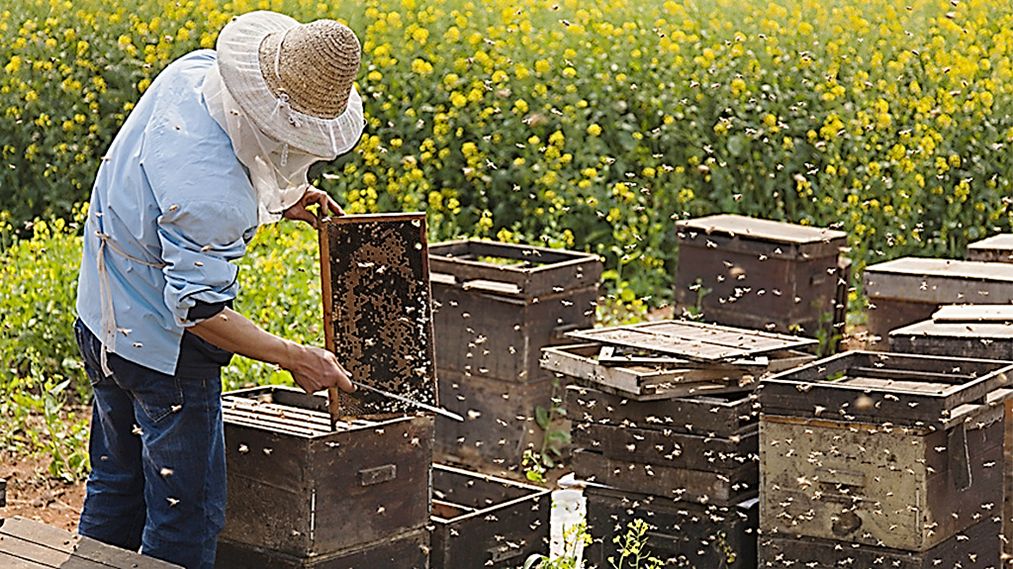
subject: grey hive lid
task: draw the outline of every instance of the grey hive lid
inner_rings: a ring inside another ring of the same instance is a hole
[[[708,234],[715,234],[752,239],[759,241],[795,245],[822,243],[846,239],[847,234],[841,231],[756,218],[732,214],[721,214],[676,222],[676,227],[680,230],[697,231]]]
[[[968,245],[968,250],[992,250],[1013,251],[1013,233],[1002,233],[975,242]]]
[[[936,258],[904,257],[902,258],[867,266],[865,273],[880,273],[926,277],[949,278],[990,281],[1013,282],[1013,265],[1002,263]]]

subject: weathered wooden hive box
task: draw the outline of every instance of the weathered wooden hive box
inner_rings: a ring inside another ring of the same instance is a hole
[[[969,244],[967,248],[967,256],[968,260],[977,261],[1013,263],[1013,234],[1007,233],[995,235],[979,241]]]
[[[681,221],[676,224],[679,249],[675,283],[676,306],[685,311],[701,311],[705,320],[729,325],[829,338],[842,335],[846,310],[850,263],[840,255],[848,237],[845,232],[734,215],[716,215]]]
[[[445,568],[471,568],[520,569],[531,554],[547,551],[549,535],[550,490],[542,488],[444,465],[433,465],[432,535],[431,566]]]
[[[518,464],[525,448],[541,445],[543,432],[535,420],[535,409],[551,409],[554,395],[561,396],[550,374],[539,370],[539,349],[563,341],[563,332],[593,324],[602,264],[597,256],[571,251],[485,241],[467,240],[435,244],[429,248],[434,309],[437,364],[441,404],[467,418],[463,424],[437,418],[437,452],[446,459],[482,468],[494,465],[505,468]]]
[[[590,566],[605,569],[611,568],[610,557],[618,564],[618,546],[613,540],[618,536],[625,536],[632,521],[639,518],[648,524],[646,551],[663,562],[664,567],[722,568],[729,569],[752,569],[756,568],[757,544],[757,499],[753,498],[732,506],[705,505],[628,492],[621,492],[592,486],[585,490],[588,516],[587,522],[593,537],[590,545],[585,551],[585,558]]]
[[[907,257],[866,267],[863,278],[864,290],[870,304],[868,312],[868,333],[880,338],[884,347],[890,331],[929,318],[941,305],[958,304],[1013,304],[1013,264],[943,259]]]
[[[567,398],[567,410],[573,421],[574,454],[570,466],[578,477],[621,490],[658,496],[663,499],[726,505],[734,505],[757,494],[758,472],[756,460],[758,448],[756,412],[753,408],[755,397],[748,393],[701,396],[651,401],[635,401],[588,387],[570,386]]]
[[[758,481],[756,423],[751,392],[758,378],[774,369],[779,370],[812,360],[812,356],[797,350],[814,347],[814,340],[757,331],[684,321],[668,321],[571,332],[569,336],[594,343],[543,349],[543,367],[564,375],[571,384],[566,402],[576,450],[570,464],[577,476],[609,487],[693,502],[733,506],[756,494]]]
[[[928,320],[919,322],[891,331],[889,337],[890,351],[938,355],[946,355],[984,359],[1013,360],[1013,305],[948,305],[941,308]]]
[[[0,518],[0,567],[10,569],[180,569],[180,566],[111,546],[101,542],[37,522],[18,517],[6,519]]]
[[[765,538],[800,541],[784,548],[800,551],[825,539],[845,548],[853,544],[886,554],[892,551],[924,553],[996,516],[1002,499],[1003,404],[1013,363],[877,352],[848,352],[764,379],[760,392],[760,525]]]
[[[432,416],[395,414],[347,419],[332,430],[325,399],[288,388],[274,386],[232,392],[222,397],[226,436],[229,491],[227,523],[221,534],[222,541],[256,547],[300,558],[311,558],[351,549],[396,535],[422,529],[428,524],[433,421]]]
[[[288,568],[348,569],[372,566],[402,569],[428,568],[432,449],[435,427],[433,417],[418,413],[416,408],[363,389],[329,400],[289,388],[265,387],[224,394],[223,407],[229,490],[225,526],[221,534],[217,564],[221,569]],[[320,230],[325,340],[354,381],[430,404],[437,404],[424,214],[343,216],[324,221]]]

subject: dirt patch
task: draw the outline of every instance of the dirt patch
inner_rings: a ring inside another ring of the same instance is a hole
[[[76,531],[78,520],[84,497],[84,483],[70,483],[50,478],[48,471],[49,457],[14,457],[8,454],[0,455],[0,477],[7,481],[6,508],[0,508],[0,517],[20,516],[29,519],[38,521],[70,531]]]

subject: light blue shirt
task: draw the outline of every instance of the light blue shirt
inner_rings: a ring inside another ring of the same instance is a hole
[[[110,243],[103,251],[116,330],[115,339],[104,348],[126,359],[162,373],[174,374],[178,363],[181,339],[185,328],[196,323],[188,320],[188,310],[198,302],[217,303],[231,300],[238,294],[238,268],[231,262],[243,256],[257,228],[257,198],[246,171],[236,157],[229,138],[207,111],[201,91],[206,71],[213,65],[216,55],[213,50],[200,50],[182,57],[164,69],[145,92],[117,134],[97,173],[84,232],[84,250],[78,289],[77,309],[82,322],[97,336],[103,339],[102,283],[98,268],[99,234],[105,234]]]

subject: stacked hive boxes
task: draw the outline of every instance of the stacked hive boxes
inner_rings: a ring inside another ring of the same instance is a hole
[[[949,305],[941,308],[929,319],[891,331],[889,335],[890,350],[899,352],[957,356],[984,359],[1013,360],[1013,305]]]
[[[898,567],[906,569],[999,567],[1000,505],[1002,501],[1003,403],[1009,393],[1007,375],[1013,367],[1004,362],[869,352],[849,352],[764,379],[761,386],[760,451],[760,563],[764,569],[808,567]]]
[[[706,321],[730,325],[823,338],[827,346],[835,346],[844,332],[850,262],[840,254],[846,245],[846,233],[839,231],[732,215],[716,215],[677,222],[679,250],[675,294],[677,306],[687,313],[701,313]]]
[[[757,467],[757,415],[752,389],[755,380],[770,369],[782,369],[812,357],[792,349],[813,347],[814,341],[759,332],[690,322],[660,322],[648,324],[571,333],[575,337],[592,343],[543,349],[543,365],[575,383],[568,388],[567,411],[573,422],[575,452],[571,463],[574,473],[591,484],[586,491],[589,523],[594,542],[586,557],[593,566],[607,567],[615,549],[612,539],[626,532],[626,525],[636,517],[650,524],[648,549],[676,566],[745,568],[755,566]]]
[[[864,271],[864,291],[868,298],[868,330],[870,334],[881,339],[884,346],[890,332],[900,327],[927,319],[942,305],[957,304],[1008,304],[1013,302],[1013,265],[1004,263],[907,257],[869,266]]]
[[[464,424],[438,418],[436,447],[439,457],[487,471],[515,470],[526,448],[541,449],[545,434],[536,421],[536,409],[550,410],[562,394],[550,375],[538,367],[539,349],[560,342],[565,331],[592,325],[603,266],[597,256],[562,250],[480,241],[457,241],[432,245],[430,249],[436,344],[436,359],[441,404],[465,417]]]

